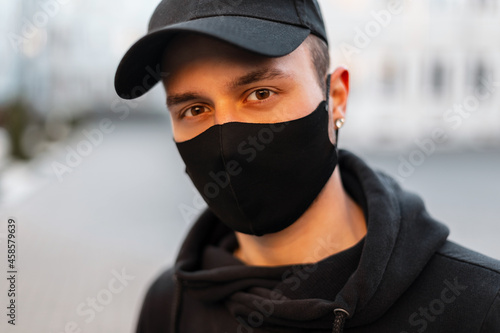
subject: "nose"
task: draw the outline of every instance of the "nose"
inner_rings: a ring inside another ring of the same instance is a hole
[[[213,118],[214,120],[214,124],[222,124],[230,122],[241,121],[238,116],[237,109],[237,108],[233,100],[232,102],[226,102],[216,105]]]

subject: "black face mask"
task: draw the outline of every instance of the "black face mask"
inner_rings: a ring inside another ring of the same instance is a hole
[[[211,210],[219,219],[233,230],[247,234],[260,235],[281,231],[292,224],[307,210],[331,176],[337,164],[337,149],[330,141],[328,133],[328,93],[327,100],[321,102],[315,111],[305,117],[286,122],[265,124],[232,122],[214,126],[190,140],[176,144],[182,158],[186,165],[186,171]]]

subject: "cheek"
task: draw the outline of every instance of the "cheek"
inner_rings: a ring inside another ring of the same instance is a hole
[[[179,142],[184,141],[182,135],[183,134],[179,132],[181,132],[178,125],[174,119],[174,117],[171,112],[170,115],[170,122],[172,130],[172,134],[175,142]]]
[[[172,124],[172,131],[173,137],[175,142],[182,142],[190,139],[196,136],[196,134],[192,128],[185,128],[185,127],[174,124]]]
[[[298,119],[306,116],[313,112],[324,98],[321,93],[320,89],[315,86],[308,86],[301,84],[286,94],[278,107],[280,110],[281,119],[291,120]]]
[[[294,110],[289,112],[294,114],[293,118],[296,119],[307,116],[315,110],[316,110],[320,103],[324,100],[324,96],[322,95],[321,90],[317,87],[317,83],[311,83],[310,86],[301,85],[293,95],[287,102],[288,102],[290,106],[289,110]]]
[[[174,117],[171,113],[170,115],[173,137],[175,142],[181,142],[186,141],[195,137],[205,131],[209,128],[214,125],[213,118],[206,118],[202,121],[197,121],[175,120],[172,118]]]
[[[186,128],[183,128],[183,127],[177,119],[175,119],[176,116],[171,113],[170,114],[170,119],[172,131],[173,138],[175,142],[180,142],[185,141],[189,139],[189,130],[188,132]]]

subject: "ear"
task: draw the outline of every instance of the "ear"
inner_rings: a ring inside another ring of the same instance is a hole
[[[348,70],[344,67],[337,67],[330,77],[329,103],[328,108],[330,121],[329,122],[329,129],[330,139],[332,143],[336,143],[335,140],[335,131],[339,128],[335,125],[335,121],[341,118],[345,118],[347,102],[349,91],[349,74]]]

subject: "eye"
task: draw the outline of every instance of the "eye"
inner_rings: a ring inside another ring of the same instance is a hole
[[[253,92],[248,96],[247,100],[252,101],[259,101],[267,99],[271,96],[275,94],[275,93],[268,89],[260,89]]]
[[[181,118],[184,117],[194,117],[199,115],[205,112],[208,112],[209,110],[206,106],[198,105],[190,107],[181,113]]]

